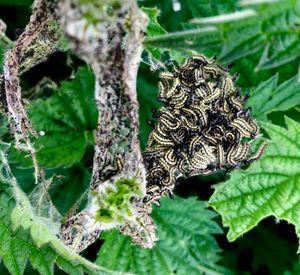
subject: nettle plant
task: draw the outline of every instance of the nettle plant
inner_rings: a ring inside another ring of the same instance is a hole
[[[294,224],[296,235],[300,236],[300,80],[299,76],[300,44],[300,2],[294,0],[276,1],[213,1],[213,5],[205,1],[183,0],[179,1],[89,0],[35,0],[26,27],[13,42],[5,33],[6,25],[1,21],[2,68],[0,78],[1,87],[0,198],[0,255],[2,262],[1,272],[16,274],[37,272],[41,274],[65,273],[72,274],[227,274],[242,272],[233,262],[244,245],[253,247],[253,269],[243,271],[256,272],[261,264],[265,264],[271,274],[297,274],[299,266],[295,250],[268,228],[246,233],[268,216]],[[197,193],[191,187],[190,179],[198,179],[197,185],[212,185],[204,200],[200,188],[200,200],[195,197]],[[223,247],[221,236],[224,229],[230,242],[237,240],[238,245],[234,252]],[[61,78],[51,77],[51,61],[54,57],[54,71],[60,66],[66,71]],[[159,11],[155,5],[161,9],[160,21],[167,31],[157,22]],[[270,256],[277,249],[283,252]],[[46,71],[40,78],[38,70]],[[246,241],[239,244],[242,234]]]

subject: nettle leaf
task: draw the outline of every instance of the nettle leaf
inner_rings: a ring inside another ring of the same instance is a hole
[[[35,216],[30,208],[30,204],[25,195],[21,190],[17,190],[19,196],[23,205],[16,205],[14,201],[9,194],[2,190],[0,197],[0,255],[6,267],[11,274],[23,274],[28,258],[33,267],[41,274],[53,274],[54,264],[57,264],[59,268],[70,274],[84,274],[84,272],[91,274],[111,274],[108,270],[95,265],[78,255],[70,249],[64,246],[60,241],[39,218]],[[18,227],[23,227],[26,231]],[[12,220],[11,225],[10,216]]]
[[[278,82],[278,73],[274,76],[266,81],[262,83],[251,92],[251,95],[247,103],[247,107],[251,105],[253,116],[257,118],[258,120],[263,121],[267,120],[268,113],[276,111],[285,111],[294,107],[298,105],[300,101],[300,86],[298,82],[296,76],[292,78],[277,86]]]
[[[10,145],[0,141],[0,244],[0,254],[7,269],[13,274],[23,274],[28,257],[32,266],[41,274],[53,274],[54,263],[61,269],[71,274],[113,274],[115,273],[92,263],[78,255],[70,248],[64,245],[58,237],[60,226],[60,217],[51,202],[46,196],[47,190],[46,181],[40,184],[42,188],[37,188],[38,193],[31,197],[32,203],[20,187],[12,173],[6,158],[6,152]],[[41,193],[39,189],[44,190],[45,195]]]
[[[220,14],[226,12],[233,12],[236,8],[236,0],[226,1],[227,2],[216,0],[218,1],[200,0],[195,1],[193,0],[181,0],[181,2],[173,3],[166,1],[163,3],[150,3],[147,0],[147,5],[157,5],[161,11],[161,14],[160,20],[161,24],[169,30],[181,30],[182,28],[180,25],[194,17],[210,16]],[[217,30],[214,28],[209,28],[201,30],[197,29],[190,32],[188,31],[171,32],[168,34],[164,29],[160,32],[153,32],[150,27],[154,24],[159,26],[161,28],[157,20],[157,18],[160,14],[157,9],[149,8],[148,14],[150,19],[147,34],[146,46],[149,44],[154,47],[173,48],[179,48],[184,49],[188,43],[188,45],[197,44],[198,49],[202,43],[201,36],[203,32],[206,38],[210,33],[212,31]],[[220,37],[214,37],[212,42],[210,40],[209,46],[217,46],[214,44],[220,41]],[[203,45],[208,45],[207,40]],[[151,9],[152,13],[149,13]]]
[[[291,61],[297,59],[300,55],[300,5],[299,1],[293,0],[275,2],[271,4],[261,4],[248,7],[239,12],[212,17],[196,18],[192,19],[190,23],[184,23],[183,25],[186,30],[173,33],[163,34],[155,37],[151,37],[145,41],[146,45],[167,49],[180,49],[184,51],[188,49],[195,50],[199,52],[217,54],[219,61],[226,63],[230,63],[238,60],[243,57],[259,52],[260,56],[259,61],[255,64],[256,70],[265,70],[278,67]]]
[[[147,36],[150,37],[167,33],[167,31],[163,29],[160,25],[157,20],[157,16],[159,15],[159,10],[156,8],[149,8],[143,7],[142,10],[147,14],[149,18],[149,22],[147,28]]]
[[[276,3],[260,5],[250,7],[257,13],[252,16],[247,16],[243,19],[230,22],[226,22],[222,23],[221,20],[210,21],[207,19],[198,21],[195,18],[194,23],[199,23],[204,26],[208,23],[217,26],[223,38],[222,47],[219,58],[224,62],[232,62],[253,53],[263,49],[259,63],[257,65],[256,70],[265,70],[280,66],[293,60],[300,56],[299,50],[300,30],[299,22],[300,24],[299,1],[290,0]]]
[[[267,123],[262,124],[270,139],[268,147],[262,158],[251,165],[249,169],[236,171],[232,173],[230,179],[224,183],[217,185],[214,193],[208,204],[221,214],[224,226],[229,226],[229,231],[227,235],[229,241],[233,241],[238,237],[248,231],[259,223],[259,221],[268,216],[272,215],[279,219],[283,219],[295,225],[297,235],[300,236],[300,131],[300,124],[293,120],[286,118],[287,129]]]
[[[163,35],[159,35],[147,38],[144,43],[146,48],[156,48],[156,51],[167,50],[179,50],[185,52],[189,50],[196,50],[200,51],[208,48],[217,50],[220,45],[221,41],[221,36],[218,32],[216,27],[212,26],[209,26],[204,28],[188,29],[187,30],[169,33]],[[154,55],[155,59],[157,57]]]
[[[145,6],[142,10],[148,15],[149,21],[147,28],[147,32],[146,33],[147,37],[152,37],[157,35],[161,35],[166,33],[166,29],[165,31],[160,25],[157,20],[157,16],[159,15],[159,10],[156,8],[145,8]],[[151,56],[157,59],[160,59],[161,55],[161,51],[158,49],[157,48],[145,45],[144,47],[146,51],[150,53]]]
[[[6,25],[0,18],[0,24],[1,28],[0,33],[0,66],[2,70],[3,61],[5,52],[11,47],[13,46],[13,42],[7,37],[5,33]],[[1,4],[1,0],[0,0],[0,4]]]
[[[265,81],[277,74],[279,79],[279,83],[283,82],[293,77],[298,73],[297,69],[299,64],[299,60],[295,60],[279,67],[273,69],[261,71],[255,71],[255,68],[259,61],[261,53],[261,51],[252,54],[235,61],[234,61],[232,69],[232,73],[238,73],[240,76],[236,84],[240,87],[244,87],[248,88],[251,87],[255,87],[261,84],[261,82]],[[222,65],[228,65],[225,61]]]
[[[116,270],[131,272],[138,274],[198,274],[225,274],[227,270],[217,265],[220,250],[212,234],[220,234],[222,232],[217,223],[212,220],[215,216],[213,212],[205,208],[205,203],[192,198],[184,199],[176,196],[176,200],[163,199],[161,208],[155,208],[152,215],[157,225],[157,231],[160,239],[157,244],[153,249],[143,249],[134,245],[129,237],[121,236],[118,232],[114,231],[104,232],[103,236],[105,241],[99,252],[96,262],[108,268]]]
[[[238,7],[236,4],[238,3],[238,0],[230,0],[225,2],[221,0],[213,0],[215,1],[207,0],[185,0],[189,9],[193,16],[194,17],[205,17],[210,16],[227,13],[235,11]]]
[[[165,29],[174,31],[180,29],[181,25],[181,22],[184,22],[191,18],[191,14],[185,2],[185,0],[180,0],[180,2],[168,1],[146,0],[144,1],[142,0],[140,4],[151,8],[156,7],[161,11],[161,13],[159,17],[159,21],[160,23]],[[180,6],[180,10],[178,10],[178,3]],[[174,6],[177,10],[175,13]]]
[[[149,20],[147,31],[147,38],[144,43],[144,48],[150,55],[150,59],[158,60],[162,60],[162,54],[168,50],[173,56],[178,61],[183,58],[187,57],[186,55],[190,52],[190,48],[185,48],[186,43],[192,43],[197,42],[198,49],[202,44],[203,49],[207,47],[215,47],[217,42],[220,41],[220,38],[215,39],[215,35],[212,36],[212,41],[202,43],[202,33],[206,38],[208,34],[217,30],[215,27],[209,27],[201,29],[181,31],[177,32],[169,33],[158,23],[157,18],[159,14],[159,10],[156,8],[143,8],[143,11],[148,14]]]
[[[61,89],[49,98],[45,100],[39,99],[31,103],[27,109],[31,120],[36,130],[44,134],[36,141],[37,157],[40,165],[50,168],[61,166],[68,167],[75,163],[80,161],[85,153],[86,147],[90,141],[93,141],[93,131],[97,125],[97,111],[94,98],[94,76],[91,70],[86,67],[81,67],[73,80],[62,82]]]
[[[300,5],[299,1],[289,0],[291,1],[286,1],[291,5],[287,5],[287,9],[283,10],[283,14],[276,13],[263,22],[261,30],[265,33],[267,33],[267,42],[264,49],[264,52],[258,65],[256,69],[261,70],[277,67],[299,57],[300,46],[299,42],[300,38],[300,13],[299,11]]]
[[[3,262],[11,274],[23,274],[26,264],[27,259],[29,255],[28,250],[26,234],[24,240],[18,236],[18,232],[13,233],[9,226],[10,222],[10,214],[12,209],[14,205],[13,201],[9,199],[8,195],[2,192],[0,196],[0,254],[2,258]]]

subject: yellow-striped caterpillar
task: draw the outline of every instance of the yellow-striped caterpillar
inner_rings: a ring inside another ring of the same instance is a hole
[[[155,201],[167,194],[172,195],[177,176],[190,176],[202,174],[206,175],[218,171],[227,171],[256,160],[263,154],[266,144],[262,144],[256,152],[251,152],[251,141],[259,135],[259,128],[254,118],[250,117],[250,109],[243,109],[247,97],[241,98],[239,89],[233,85],[238,75],[230,76],[229,67],[225,68],[215,63],[215,58],[209,59],[202,55],[195,55],[185,61],[182,66],[176,66],[172,72],[164,72],[160,74],[159,93],[158,99],[165,103],[165,106],[153,112],[157,122],[149,136],[147,147],[143,155],[147,170],[147,194],[145,201]]]

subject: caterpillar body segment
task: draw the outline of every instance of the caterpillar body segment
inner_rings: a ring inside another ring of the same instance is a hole
[[[217,87],[218,88],[215,88],[213,92],[208,96],[204,99],[205,104],[207,104],[212,103],[212,102],[217,100],[222,96],[223,92],[221,89]]]
[[[148,140],[148,144],[150,144],[151,145],[157,143],[155,144],[166,146],[171,146],[175,145],[173,141],[171,139],[167,138],[166,138],[162,136],[158,133],[154,131],[150,133]]]
[[[207,59],[204,55],[195,55],[192,57],[192,61],[193,60],[200,62],[200,64],[202,63],[204,65],[213,64],[215,60],[214,58],[210,59],[211,60]]]
[[[230,76],[229,76],[225,77],[225,78],[222,89],[225,94],[230,94],[233,90],[234,89],[233,80]]]
[[[170,132],[170,136],[174,141],[175,142],[177,143],[175,144],[181,144],[183,143],[186,136],[186,132],[185,129],[181,129],[180,131],[176,132]]]
[[[204,69],[204,78],[206,78],[206,79],[211,77],[212,76],[213,78],[217,78],[217,77],[219,73],[219,69],[217,67],[207,66]]]
[[[165,158],[166,163],[170,166],[176,166],[177,161],[175,156],[173,150],[168,150],[165,154],[164,158]]]
[[[164,129],[169,130],[176,130],[180,128],[180,121],[175,117],[171,114],[163,113],[160,117],[159,123],[162,124]]]
[[[195,69],[194,75],[195,81],[194,85],[196,86],[200,86],[200,85],[205,83],[204,74],[203,70],[201,67],[197,69]]]
[[[174,78],[174,74],[169,72],[161,72],[160,75],[161,80],[162,79],[169,80],[173,80]]]
[[[198,120],[198,125],[202,126],[203,127],[207,125],[207,121],[206,106],[205,107],[201,105],[191,105],[190,108],[193,112],[194,111],[197,116]]]
[[[230,124],[234,127],[235,127],[240,134],[245,137],[252,138],[259,134],[259,128],[256,122],[252,119],[249,121],[246,120],[241,118],[237,118]]]
[[[263,142],[255,153],[252,155],[247,160],[249,163],[257,160],[260,158],[266,149],[267,147],[267,143],[265,142]]]
[[[195,89],[195,94],[198,98],[202,99],[205,98],[209,95],[209,91],[207,89],[200,85],[200,86]]]
[[[247,155],[249,150],[249,144],[247,143],[244,144],[232,145],[227,155],[227,162],[232,166],[234,166],[241,162],[241,161],[246,160]]]

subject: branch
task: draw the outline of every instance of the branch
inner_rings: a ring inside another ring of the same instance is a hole
[[[145,247],[151,247],[155,239],[154,226],[150,217],[151,205],[143,206],[142,199],[145,193],[146,173],[142,158],[138,137],[139,124],[138,119],[138,105],[136,93],[136,78],[141,55],[143,38],[147,23],[147,18],[138,8],[134,0],[118,1],[107,0],[102,4],[91,2],[80,5],[80,1],[70,0],[66,1],[60,0],[59,5],[59,15],[66,34],[70,40],[71,46],[92,68],[96,77],[95,92],[95,97],[99,113],[92,177],[88,203],[85,210],[69,218],[62,228],[62,236],[66,244],[72,246],[75,250],[80,251],[96,240],[102,230],[118,226],[122,232],[132,236],[134,240]],[[120,203],[116,202],[116,198],[120,198]]]
[[[14,47],[6,52],[3,67],[3,73],[0,80],[1,84],[4,102],[4,108],[7,115],[10,120],[10,126],[11,130],[14,135],[17,149],[22,150],[29,151],[32,157],[35,168],[36,183],[40,177],[43,177],[43,173],[39,169],[36,159],[35,150],[30,140],[30,135],[37,138],[38,134],[32,126],[28,118],[21,95],[21,88],[19,79],[20,75],[34,66],[46,60],[50,54],[57,50],[57,46],[60,38],[60,32],[54,14],[52,5],[45,0],[35,0],[33,7],[33,11],[29,22],[24,31],[15,43]]]

